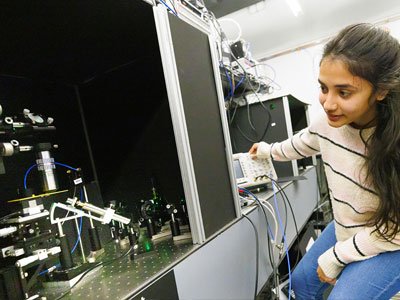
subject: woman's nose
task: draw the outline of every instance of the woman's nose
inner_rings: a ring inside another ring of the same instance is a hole
[[[324,96],[326,97],[325,98],[323,102],[323,107],[325,111],[332,111],[336,110],[338,106],[333,96],[329,94]]]

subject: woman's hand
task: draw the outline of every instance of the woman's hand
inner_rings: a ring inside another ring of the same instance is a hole
[[[320,267],[321,266],[318,266],[317,271],[318,276],[321,282],[330,283],[328,284],[335,285],[336,281],[336,279],[335,278],[331,278],[327,277],[323,271]]]
[[[256,158],[258,146],[259,146],[259,143],[254,143],[256,144],[253,144],[249,151],[249,153],[252,158]]]

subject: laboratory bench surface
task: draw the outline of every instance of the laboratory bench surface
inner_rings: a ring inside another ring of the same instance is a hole
[[[243,214],[247,216],[238,218],[223,228],[202,244],[193,244],[191,239],[174,242],[170,235],[153,241],[142,236],[133,260],[128,255],[124,255],[128,249],[128,245],[124,248],[113,242],[106,245],[105,253],[102,259],[104,265],[97,268],[84,276],[62,299],[210,299],[253,299],[256,287],[258,292],[262,289],[272,271],[268,256],[266,219],[259,207],[252,206],[243,209]],[[299,231],[305,225],[318,201],[318,190],[315,167],[305,169],[301,175],[305,176],[306,180],[295,181],[283,183],[282,187],[288,197],[295,212]],[[67,291],[66,287],[50,290],[44,289],[41,293],[49,299],[57,299]],[[291,218],[288,214],[287,225],[286,236],[289,244],[295,239],[297,233]],[[254,230],[250,223],[249,219],[256,225],[259,242],[259,256],[257,261],[255,247],[256,243]],[[260,198],[273,202],[274,195],[271,191],[260,194]],[[279,209],[284,212],[284,202],[278,198]],[[256,276],[256,265],[258,265],[258,276]],[[255,278],[259,279],[255,287]]]
[[[44,289],[41,294],[49,299],[57,299],[63,295],[62,299],[128,299],[134,291],[139,290],[149,284],[154,278],[163,274],[165,270],[169,270],[171,268],[186,256],[192,250],[196,248],[191,239],[187,239],[179,241],[173,241],[170,235],[154,241],[147,238],[140,239],[139,246],[134,252],[134,258],[130,255],[133,251],[129,251],[129,243],[123,247],[112,241],[105,246],[105,252],[101,259],[92,265],[95,265],[101,261],[105,264],[99,266],[90,271],[66,294],[68,287],[53,287],[50,289]]]

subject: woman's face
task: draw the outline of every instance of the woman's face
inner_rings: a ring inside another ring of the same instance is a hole
[[[356,128],[360,128],[369,123],[375,118],[376,110],[376,97],[372,94],[373,90],[372,84],[366,80],[350,73],[346,64],[339,59],[333,59],[328,57],[323,59],[320,65],[319,82],[321,86],[319,99],[321,104],[327,115],[329,125],[333,127],[340,127],[349,124]]]

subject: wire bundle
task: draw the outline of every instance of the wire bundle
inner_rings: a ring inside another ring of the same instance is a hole
[[[296,233],[297,241],[299,241],[299,233],[293,209],[291,204],[283,188],[270,176],[266,175],[272,182],[274,206],[266,200],[261,200],[253,193],[243,188],[239,188],[239,194],[249,196],[253,198],[255,203],[259,206],[263,213],[266,221],[268,238],[269,259],[273,272],[273,279],[276,292],[279,293],[279,284],[285,280],[288,276],[289,286],[289,300],[291,296],[291,274],[292,268],[296,266],[299,260],[300,253],[298,248],[296,261],[293,267],[291,265],[289,253],[289,245],[286,237],[287,223],[288,218],[287,211],[287,204],[289,206],[294,223]],[[276,249],[279,249],[279,261],[281,258],[281,251],[284,250],[287,262],[288,269],[288,273],[282,276],[278,273],[278,267],[275,261],[274,256]],[[282,220],[278,206],[278,201],[277,196],[278,192],[281,196],[285,209],[285,218]],[[275,227],[274,234],[273,234],[265,211],[266,209],[271,216]],[[257,266],[256,270],[257,274],[257,283],[258,281],[258,262],[259,258],[258,249],[256,250]],[[280,242],[278,242],[278,227],[282,233],[282,237]],[[252,224],[256,234],[258,235],[256,227]],[[251,221],[247,216],[243,216],[247,218],[251,223]],[[255,295],[257,295],[257,286],[256,288]],[[256,243],[258,246],[258,237]]]

